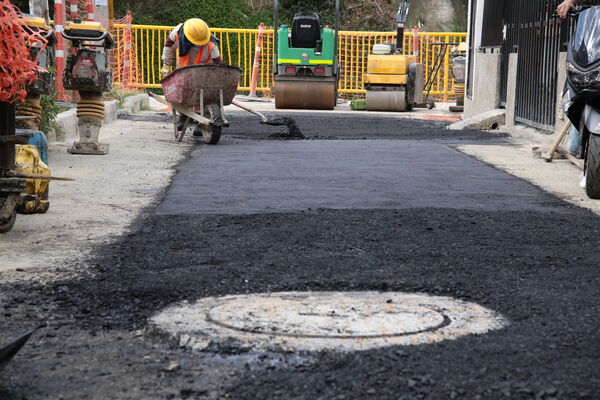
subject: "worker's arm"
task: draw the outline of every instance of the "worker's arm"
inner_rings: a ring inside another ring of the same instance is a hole
[[[164,76],[170,72],[172,65],[173,60],[173,56],[175,53],[177,42],[177,36],[178,32],[182,25],[180,24],[174,28],[168,36],[165,42],[162,54],[162,61],[163,65],[161,71],[161,75]]]
[[[217,45],[215,45],[212,50],[211,54],[211,58],[213,62],[213,63],[217,63],[219,64],[223,63],[222,56],[221,58],[220,51]]]
[[[579,0],[564,0],[557,8],[557,12],[560,17],[564,19],[565,18],[566,18],[570,10],[574,8],[581,1]]]

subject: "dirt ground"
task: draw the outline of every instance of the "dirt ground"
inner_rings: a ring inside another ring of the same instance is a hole
[[[114,239],[125,232],[139,212],[158,198],[165,189],[174,173],[177,163],[184,158],[190,143],[175,143],[172,139],[172,127],[169,123],[137,122],[119,120],[103,127],[101,133],[101,140],[110,143],[110,153],[105,156],[85,156],[68,154],[67,149],[73,143],[51,143],[49,154],[52,175],[74,178],[73,182],[54,181],[50,185],[50,195],[51,207],[49,213],[32,215],[18,215],[14,229],[0,239],[0,273],[3,281],[22,278],[31,279],[30,274],[22,274],[26,269],[35,274],[45,275],[48,270],[61,265],[65,260],[84,259],[91,249],[98,245]],[[152,116],[156,112],[147,112]]]

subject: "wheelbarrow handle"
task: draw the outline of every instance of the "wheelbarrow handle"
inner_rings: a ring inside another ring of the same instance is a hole
[[[151,92],[148,92],[148,95],[156,100],[169,107],[172,108],[172,104],[167,101],[162,97]]]

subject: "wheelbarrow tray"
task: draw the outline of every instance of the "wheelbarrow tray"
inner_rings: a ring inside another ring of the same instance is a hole
[[[237,67],[221,64],[206,64],[202,65],[192,65],[176,69],[160,81],[164,90],[165,98],[169,103],[187,106],[195,106],[206,105],[212,103],[221,104],[224,106],[230,105],[236,94],[242,70]],[[223,98],[221,103],[220,93],[221,89],[223,94]]]

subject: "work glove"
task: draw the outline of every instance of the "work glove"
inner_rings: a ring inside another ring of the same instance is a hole
[[[160,70],[161,78],[163,78],[168,75],[171,71],[171,66],[164,64]]]

